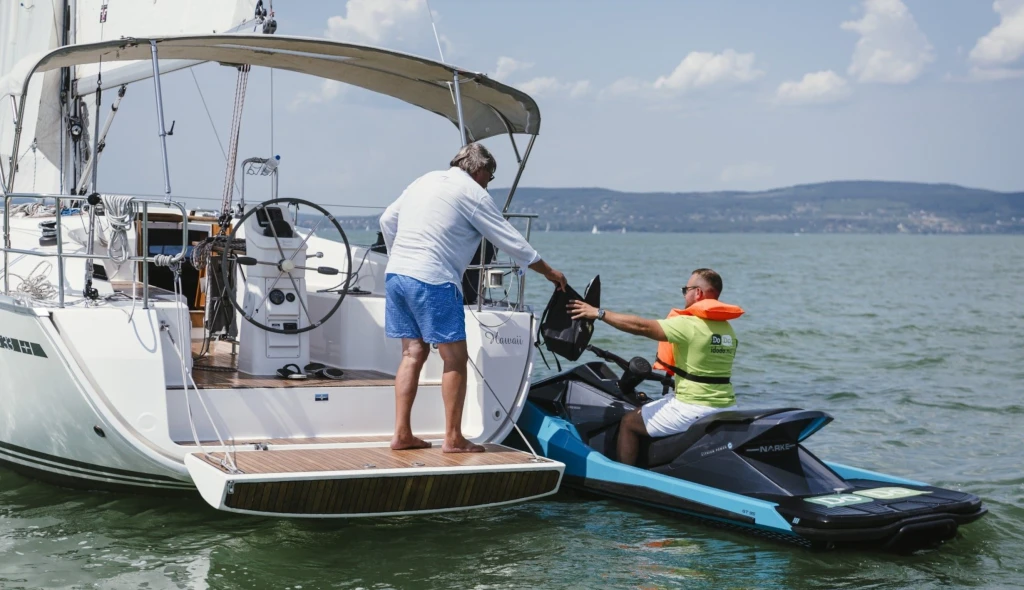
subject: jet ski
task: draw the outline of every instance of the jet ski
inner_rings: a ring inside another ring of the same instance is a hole
[[[814,548],[859,547],[907,552],[934,546],[956,537],[958,527],[980,519],[988,510],[974,494],[939,488],[917,481],[820,460],[802,444],[831,421],[833,416],[823,411],[794,408],[749,409],[717,412],[697,421],[681,434],[642,441],[637,467],[616,462],[616,443],[621,416],[652,399],[636,388],[646,380],[662,384],[663,395],[672,392],[672,378],[653,371],[649,362],[640,356],[627,360],[592,345],[585,348],[622,370],[619,376],[605,362],[588,362],[533,384],[518,424],[535,452],[566,464],[563,485]]]

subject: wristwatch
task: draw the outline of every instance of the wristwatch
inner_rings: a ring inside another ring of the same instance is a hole
[[[598,309],[597,316],[597,320],[603,321],[606,311],[603,309]]]

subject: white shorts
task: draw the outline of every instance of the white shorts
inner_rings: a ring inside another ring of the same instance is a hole
[[[719,408],[685,403],[678,400],[674,394],[669,394],[656,401],[641,406],[641,416],[649,437],[665,437],[685,431],[693,422],[709,414],[724,410],[732,409],[736,407]]]

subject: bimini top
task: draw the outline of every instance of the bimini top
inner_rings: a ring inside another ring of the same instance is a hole
[[[418,57],[383,49],[322,39],[281,36],[238,34],[218,34],[132,38],[60,47],[42,56],[31,69],[14,68],[20,74],[21,90],[10,89],[10,95],[27,93],[29,72],[38,73],[66,67],[99,62],[151,60],[150,41],[157,41],[158,58],[219,62],[225,64],[246,64],[292,71],[338,81],[390,96],[438,114],[458,125],[458,115],[450,87],[455,71],[459,73],[465,128],[470,142],[505,133],[539,134],[540,114],[536,102],[525,93],[476,73]]]

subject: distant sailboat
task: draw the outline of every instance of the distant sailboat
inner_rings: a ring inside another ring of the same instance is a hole
[[[621,233],[624,234],[626,233],[626,229],[624,226],[621,230]]]
[[[592,229],[592,234],[598,234],[600,233],[596,225],[594,225]]]
[[[547,232],[550,230],[550,222],[546,223],[546,226],[544,231]]]

